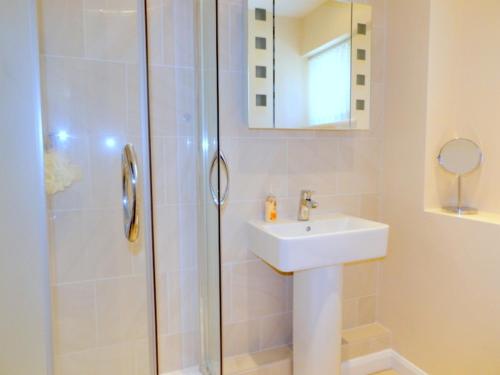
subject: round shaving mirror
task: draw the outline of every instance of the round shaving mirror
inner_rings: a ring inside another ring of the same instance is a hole
[[[448,211],[459,214],[473,214],[477,213],[477,209],[469,207],[462,206],[461,198],[462,188],[462,176],[472,172],[479,168],[482,162],[482,154],[481,150],[477,144],[469,139],[459,138],[447,142],[442,148],[438,156],[439,163],[443,169],[457,176],[458,193],[457,194],[457,205],[443,208]]]

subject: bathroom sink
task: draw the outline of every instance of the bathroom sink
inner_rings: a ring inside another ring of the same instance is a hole
[[[287,220],[282,220],[275,223],[269,223],[262,221],[249,221],[250,241],[250,247],[253,253],[275,268],[283,272],[293,272],[322,267],[382,257],[386,255],[389,226],[387,225],[355,217],[339,214],[332,214],[318,217],[306,222]]]
[[[283,272],[293,272],[293,346],[294,350],[293,371],[294,375],[339,375],[341,358],[342,302],[342,275],[344,263],[359,261],[382,257],[386,255],[389,227],[384,224],[341,214],[332,214],[315,218],[309,221],[282,220],[275,223],[269,223],[262,221],[250,221],[248,227],[249,231],[250,249],[266,263]]]

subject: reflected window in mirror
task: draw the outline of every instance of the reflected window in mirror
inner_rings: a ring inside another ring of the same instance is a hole
[[[351,101],[350,88],[351,56],[351,47],[350,40],[348,39],[312,54],[308,58],[308,122],[309,126],[325,125],[349,121]]]

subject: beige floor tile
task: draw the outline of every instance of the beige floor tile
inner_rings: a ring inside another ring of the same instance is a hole
[[[247,374],[247,371],[256,371],[261,368],[274,364],[278,364],[282,362],[291,362],[292,353],[289,347],[282,347],[255,353],[242,355],[226,358],[224,361],[224,373],[230,375],[234,375],[243,373]]]

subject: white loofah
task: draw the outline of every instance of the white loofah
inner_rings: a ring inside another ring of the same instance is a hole
[[[54,150],[50,150],[45,152],[45,186],[47,194],[51,195],[63,191],[77,181],[81,179],[81,171],[78,166],[73,165],[67,158],[66,156]]]

